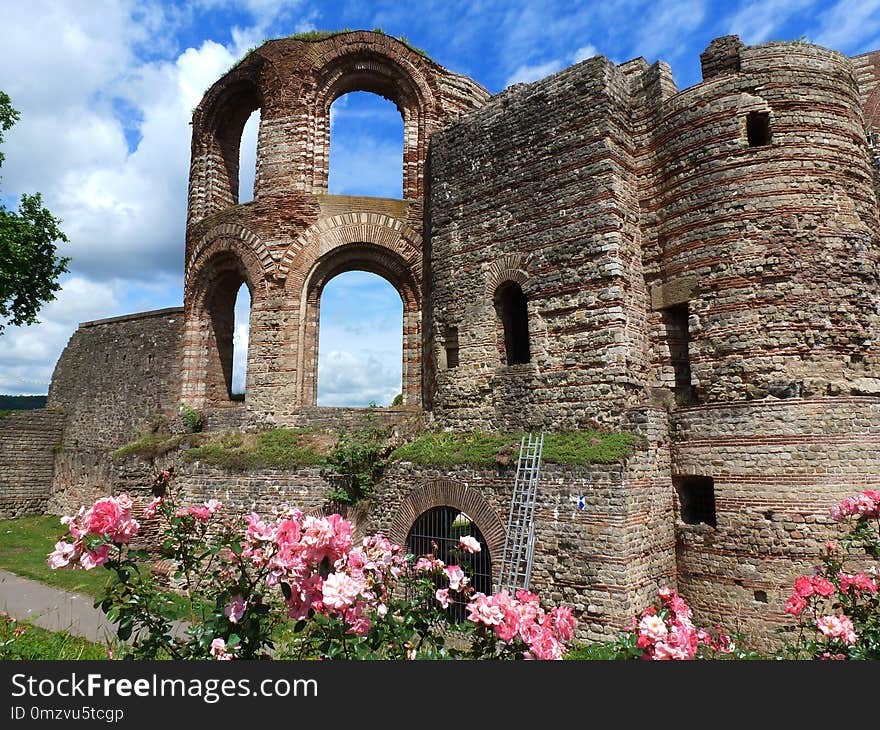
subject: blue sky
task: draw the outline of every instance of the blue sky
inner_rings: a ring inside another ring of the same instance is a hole
[[[669,62],[680,89],[699,82],[699,55],[714,37],[735,32],[748,44],[799,37],[853,55],[880,48],[880,0],[771,0],[731,2],[708,0],[607,0],[603,2],[444,0],[401,2],[350,0],[32,0],[4,3],[0,35],[0,85],[21,112],[21,121],[7,134],[0,192],[10,208],[22,193],[40,191],[71,240],[61,251],[73,258],[58,299],[42,309],[40,325],[8,329],[0,338],[0,393],[45,394],[58,355],[81,321],[181,304],[184,231],[191,113],[204,91],[249,49],[268,39],[312,29],[375,28],[406,38],[448,69],[470,76],[496,94],[512,83],[533,81],[601,52],[617,63],[639,56]],[[354,271],[331,281],[322,300],[318,403],[325,405],[387,403],[400,389],[401,303],[394,289],[374,275]],[[330,192],[400,196],[402,122],[391,103],[359,92],[340,98],[333,106]],[[247,126],[242,145],[242,191],[252,189],[256,127],[255,118]],[[241,380],[247,316],[238,317],[236,380]]]

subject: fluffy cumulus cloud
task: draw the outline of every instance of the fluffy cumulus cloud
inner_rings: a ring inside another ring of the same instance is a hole
[[[322,294],[318,370],[318,404],[324,406],[367,406],[371,401],[387,406],[401,390],[402,349],[402,303],[399,295],[387,282],[375,275],[362,272],[347,272],[330,281]]]
[[[125,313],[125,304],[145,304],[147,309],[180,305],[180,287],[168,282],[181,277],[189,158],[190,116],[205,90],[238,58],[255,34],[239,31],[227,45],[208,40],[181,51],[173,50],[167,31],[181,18],[172,8],[136,2],[63,3],[38,0],[5,7],[0,42],[9,58],[27,58],[29,63],[0,66],[0,88],[9,94],[22,119],[6,134],[3,193],[14,201],[21,193],[39,191],[71,240],[59,251],[72,259],[58,299],[41,310],[39,325],[7,329],[0,342],[0,393],[45,393],[57,357],[80,321]],[[168,54],[167,58],[153,58],[156,53]]]
[[[404,35],[451,70],[471,76],[495,93],[511,83],[535,81],[600,53],[618,63],[638,56],[669,61],[682,87],[700,80],[699,54],[713,37],[738,32],[747,43],[802,37],[853,55],[880,47],[880,0],[667,0],[611,0],[601,3],[517,0],[497,4],[462,0],[425,0],[419,3],[294,0],[31,0],[3,3],[0,44],[9,63],[0,64],[0,89],[9,93],[22,118],[7,134],[0,192],[12,205],[21,193],[40,191],[71,240],[60,252],[73,258],[58,300],[43,309],[39,326],[8,328],[0,340],[0,393],[45,393],[56,359],[79,321],[180,304],[191,113],[207,88],[248,49],[269,38],[316,28],[383,28],[391,35]],[[400,317],[379,304],[352,311],[334,305],[351,297],[360,304],[383,290],[374,284],[357,289],[327,287],[322,308],[319,396],[325,404],[388,402],[400,389]],[[351,93],[332,106],[331,191],[395,197],[400,194],[402,129],[399,113],[384,99],[365,106]],[[245,127],[241,155],[241,199],[251,199],[259,118],[255,115]],[[248,318],[241,314],[236,329],[236,389],[243,388]]]

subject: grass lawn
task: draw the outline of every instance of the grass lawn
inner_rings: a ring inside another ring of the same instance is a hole
[[[57,516],[26,516],[13,519],[0,520],[0,568],[54,587],[95,597],[102,593],[110,575],[103,567],[87,571],[80,569],[50,569],[46,563],[46,556],[53,550],[58,538],[67,533],[66,527],[61,524]],[[184,597],[174,594],[169,594],[176,605],[176,618],[186,618],[190,615],[188,603]]]
[[[108,576],[104,569],[84,570],[51,570],[46,563],[46,557],[53,549],[59,537],[67,533],[66,527],[61,524],[57,516],[25,516],[13,519],[0,520],[0,568],[24,577],[36,580],[48,585],[79,593],[95,596],[102,592]]]
[[[91,642],[83,638],[72,635],[66,632],[53,632],[22,621],[13,626],[26,628],[25,632],[10,645],[0,649],[0,659],[9,660],[104,660],[109,658],[107,646]]]

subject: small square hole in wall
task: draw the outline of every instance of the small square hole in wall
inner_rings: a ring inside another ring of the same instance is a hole
[[[754,590],[754,597],[755,601],[763,603],[768,603],[768,597],[766,592],[762,590]]]
[[[771,145],[770,112],[750,112],[747,116],[746,125],[748,144],[753,147]]]
[[[687,524],[697,524],[702,523],[716,527],[716,510],[715,505],[714,482],[713,477],[687,475],[673,477],[673,481],[678,497],[681,520]]]

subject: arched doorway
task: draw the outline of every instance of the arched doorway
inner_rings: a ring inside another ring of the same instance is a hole
[[[421,405],[421,307],[417,276],[419,272],[414,272],[412,263],[394,250],[385,246],[372,243],[354,242],[336,246],[315,261],[304,283],[300,303],[300,322],[298,384],[302,405],[317,405],[318,391],[317,364],[319,353],[320,305],[323,288],[340,273],[358,271],[376,274],[389,282],[399,295],[403,305],[403,323],[401,343],[401,381],[402,405]]]
[[[471,517],[456,507],[441,505],[425,511],[416,519],[407,536],[406,551],[416,556],[433,555],[448,565],[459,565],[469,579],[475,591],[490,595],[493,591],[491,558],[487,542]],[[457,600],[448,610],[453,621],[460,622],[466,617],[465,604]],[[459,543],[461,537],[473,537],[480,545],[480,552],[471,553],[463,548]],[[445,582],[440,578],[438,586],[444,586]]]
[[[331,104],[328,192],[333,195],[367,196],[399,199],[403,197],[402,183],[404,124],[400,110],[390,101],[376,94],[364,91],[353,91],[339,97]]]

